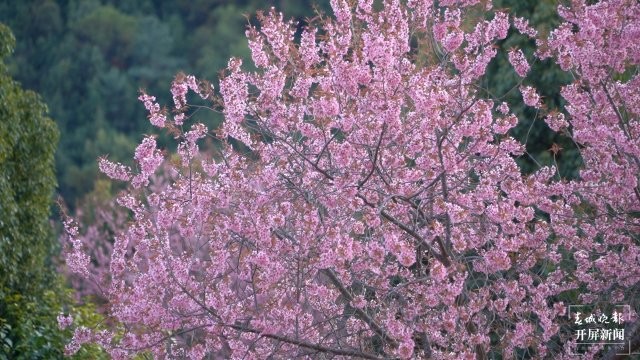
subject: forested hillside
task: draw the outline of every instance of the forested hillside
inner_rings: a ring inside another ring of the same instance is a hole
[[[136,99],[140,88],[156,95],[162,104],[170,100],[170,93],[165,89],[177,72],[181,71],[215,82],[230,56],[248,59],[249,53],[244,31],[249,21],[255,22],[255,11],[274,6],[303,25],[305,20],[316,15],[315,8],[331,14],[329,0],[233,1],[172,1],[150,0],[139,1],[97,0],[34,0],[22,1],[0,0],[0,21],[8,25],[17,36],[16,54],[9,63],[10,73],[27,88],[39,92],[43,97],[62,134],[56,157],[56,171],[59,185],[58,192],[72,209],[85,194],[93,190],[97,172],[97,158],[105,154],[114,160],[126,162],[141,134],[152,130],[145,118],[144,108]],[[520,139],[529,138],[527,150],[537,158],[524,157],[519,160],[524,169],[530,171],[539,165],[553,163],[553,155],[548,149],[557,142],[565,149],[556,159],[566,165],[566,176],[574,176],[580,160],[575,150],[567,140],[549,131],[534,111],[516,108],[515,112],[522,121],[514,132]],[[533,26],[545,33],[558,23],[556,0],[534,1],[496,1],[496,8],[508,8],[517,15],[531,18]],[[507,65],[507,58],[499,56],[490,66],[484,85],[492,95],[502,95],[510,104],[519,100],[519,93],[514,91],[520,80],[514,72],[499,71]],[[543,96],[553,99],[550,104],[560,106],[559,87],[570,79],[554,63],[533,63],[534,85],[546,90]],[[499,44],[505,49],[517,46],[532,55],[534,43],[521,35],[513,33]]]
[[[170,101],[170,93],[165,90],[177,72],[181,71],[214,81],[231,56],[248,58],[249,52],[244,31],[250,14],[255,17],[256,11],[274,6],[301,21],[314,14],[314,3],[328,11],[328,1],[264,1],[254,0],[232,1],[196,1],[40,0],[15,1],[1,0],[0,5],[0,21],[11,28],[17,39],[15,55],[9,62],[10,73],[26,88],[39,92],[49,107],[51,116],[57,123],[62,134],[56,157],[56,170],[60,193],[70,207],[93,189],[97,173],[97,157],[108,154],[111,159],[125,162],[143,133],[150,130],[143,107],[136,99],[141,88],[158,95],[162,102]]]

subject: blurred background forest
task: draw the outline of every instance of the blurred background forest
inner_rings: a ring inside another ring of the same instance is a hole
[[[49,107],[50,115],[58,125],[61,135],[56,156],[57,191],[71,208],[86,194],[93,190],[97,176],[97,157],[108,154],[110,159],[127,163],[144,132],[151,131],[144,108],[137,99],[139,89],[144,89],[166,104],[171,98],[168,90],[172,79],[179,70],[215,82],[218,71],[224,68],[230,56],[248,59],[250,55],[244,33],[248,20],[259,9],[267,10],[272,6],[301,21],[314,15],[314,5],[328,12],[328,1],[290,0],[265,1],[257,0],[224,1],[216,0],[183,0],[173,1],[151,0],[132,1],[118,0],[39,0],[27,1],[1,0],[0,5],[0,21],[10,27],[17,40],[15,53],[8,63],[10,74],[26,88],[38,92]]]
[[[107,154],[110,160],[130,164],[134,149],[145,134],[154,132],[146,118],[144,106],[136,99],[140,88],[159,99],[160,104],[171,104],[170,84],[175,74],[181,71],[212,82],[217,87],[218,73],[232,56],[243,58],[245,66],[250,68],[249,52],[244,32],[249,22],[255,24],[256,11],[274,7],[299,23],[298,30],[319,10],[331,15],[329,0],[135,0],[0,0],[0,21],[11,29],[16,39],[15,50],[11,56],[5,53],[5,38],[0,38],[0,74],[15,79],[23,88],[39,94],[39,99],[32,93],[19,105],[38,109],[35,118],[48,115],[57,125],[59,137],[55,154],[55,178],[48,182],[50,190],[57,179],[56,193],[40,195],[37,213],[39,232],[31,234],[23,230],[34,226],[16,215],[10,231],[0,222],[0,270],[15,268],[15,279],[5,283],[0,275],[0,358],[54,358],[61,355],[63,340],[55,324],[55,316],[62,310],[73,313],[86,325],[99,321],[91,304],[76,309],[63,276],[34,279],[14,264],[26,264],[24,258],[41,259],[31,273],[55,273],[57,268],[55,257],[59,247],[56,235],[43,227],[47,221],[47,208],[57,211],[53,200],[59,195],[71,211],[109,201],[117,190],[97,170],[97,158]],[[560,134],[550,131],[533,108],[523,109],[518,88],[523,80],[514,73],[505,56],[506,50],[515,47],[521,48],[529,59],[533,59],[534,42],[514,32],[498,45],[504,50],[491,62],[488,74],[480,84],[488,97],[499,98],[511,104],[520,121],[511,133],[527,145],[528,155],[518,159],[524,173],[557,160],[563,177],[575,177],[581,161],[574,146]],[[495,0],[493,8],[508,8],[512,14],[530,19],[532,25],[545,35],[559,23],[555,8],[559,0]],[[540,89],[550,109],[562,110],[559,88],[570,81],[570,76],[548,62],[535,61],[532,65],[532,73],[522,83]],[[0,119],[0,125],[6,125],[10,137],[12,116],[21,117],[17,106],[0,102],[0,113],[6,110],[8,116]],[[15,171],[10,167],[5,168],[0,150],[0,178]],[[58,133],[52,128],[40,133],[40,137],[50,137],[53,144]],[[3,211],[8,211],[0,190],[0,215],[7,224]],[[6,199],[18,200],[18,190],[10,190]],[[34,206],[17,203],[14,207],[29,212]],[[554,155],[549,149],[556,143],[564,150]],[[21,288],[15,284],[37,282],[32,288]],[[203,113],[199,116],[208,116],[210,121],[219,121],[217,115]],[[7,80],[0,84],[0,96],[5,85],[17,86]],[[24,244],[24,255],[18,253],[16,244]],[[3,142],[4,127],[0,126],[0,146]],[[31,156],[26,143],[23,158]],[[98,353],[88,353],[85,358],[96,358]],[[29,174],[36,178],[44,176],[42,172]],[[48,344],[48,352],[43,352],[43,341]],[[30,131],[40,126],[36,120]],[[5,185],[12,185],[9,176]]]
[[[250,56],[244,32],[250,18],[258,9],[267,10],[272,6],[303,25],[305,18],[315,17],[315,8],[330,14],[329,0],[243,0],[233,1],[211,0],[144,0],[136,1],[114,0],[0,0],[0,20],[11,28],[17,39],[16,51],[8,64],[11,75],[26,88],[38,92],[49,107],[50,115],[58,125],[61,135],[56,156],[57,191],[72,210],[83,196],[94,190],[97,177],[97,157],[108,154],[111,160],[128,163],[143,133],[152,131],[143,106],[136,100],[141,87],[167,105],[170,99],[169,85],[178,70],[216,83],[218,72],[226,66],[229,57],[234,56],[248,60]],[[520,16],[529,17],[539,30],[546,32],[558,22],[555,0],[537,1],[497,1],[497,7],[507,7]],[[557,69],[550,69],[550,65],[537,63],[533,67],[539,76],[531,76],[540,88],[547,90],[546,96],[555,106],[559,87],[569,79]],[[506,94],[519,80],[512,71],[499,71],[509,65],[503,56],[493,61],[492,70],[484,85],[495,94]],[[561,142],[542,126],[535,126],[529,137],[531,153],[540,157],[539,162],[549,162],[549,156],[545,151],[554,142]],[[502,43],[504,48],[522,47],[530,57],[534,44],[515,34]],[[534,113],[523,114],[524,109],[515,109],[523,120],[516,133],[528,133]],[[507,97],[518,97],[518,91],[511,91]],[[532,159],[523,159],[530,167]]]

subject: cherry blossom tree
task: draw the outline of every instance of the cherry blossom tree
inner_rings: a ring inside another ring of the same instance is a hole
[[[477,359],[501,357],[570,358],[578,349],[567,311],[568,304],[630,304],[627,339],[632,349],[640,346],[640,332],[634,316],[639,305],[640,161],[640,78],[637,73],[640,56],[640,4],[631,0],[611,0],[588,4],[582,0],[557,8],[564,22],[548,36],[540,36],[526,21],[480,0],[386,0],[380,10],[369,0],[331,0],[334,17],[320,15],[301,31],[274,10],[258,16],[259,24],[246,30],[256,71],[244,71],[240,59],[231,59],[217,87],[191,76],[178,75],[172,85],[173,106],[166,110],[144,91],[140,96],[152,124],[176,136],[178,161],[168,161],[153,136],[146,136],[135,152],[136,170],[101,158],[100,169],[111,178],[131,184],[117,200],[132,218],[114,237],[108,276],[100,280],[111,330],[76,329],[69,353],[85,342],[98,342],[117,360],[146,350],[158,357],[219,358],[315,357]],[[517,120],[499,94],[487,95],[480,85],[488,64],[498,54],[495,45],[512,31],[531,37],[539,49],[531,59],[518,49],[509,50],[508,59],[519,77],[523,103],[546,115],[547,126],[571,139],[585,162],[577,179],[566,179],[558,165],[523,175],[514,159],[528,155],[524,144],[509,135]],[[575,79],[562,90],[566,108],[549,110],[535,88],[527,84],[533,64],[550,57]],[[75,224],[68,219],[68,268],[90,278],[88,248]],[[224,114],[223,125],[213,128],[193,120],[193,112],[207,110]],[[592,345],[584,356],[615,358],[620,349]],[[162,187],[149,180],[163,163],[172,175]],[[188,100],[196,96],[206,100],[206,107]],[[209,138],[223,145],[204,147]]]

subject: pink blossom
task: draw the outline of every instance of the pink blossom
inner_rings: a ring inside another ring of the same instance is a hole
[[[488,32],[488,36],[491,38],[503,39],[506,38],[508,30],[510,26],[509,23],[509,19],[508,15],[504,12],[498,12],[495,13],[494,19],[489,23]]]
[[[535,107],[540,107],[541,105],[540,97],[537,92],[533,87],[529,86],[520,86],[520,91],[522,95],[524,103],[528,106]]]
[[[66,316],[62,313],[57,316],[58,327],[62,330],[63,330],[70,326],[73,322],[73,318],[70,314]]]
[[[274,8],[271,8],[269,14],[261,17],[261,30],[260,30],[277,59],[281,62],[286,62],[289,52],[289,45],[293,38],[294,31],[292,27],[292,22],[284,22],[282,13],[276,13]]]
[[[347,1],[345,0],[329,0],[337,21],[343,24],[348,24],[351,17],[351,10]]]
[[[147,184],[149,176],[151,176],[163,161],[163,157],[160,152],[156,147],[156,140],[152,137],[146,137],[140,145],[136,149],[134,159],[138,162],[140,169],[140,173],[133,178],[132,184],[136,187]]]
[[[502,115],[506,115],[510,112],[508,104],[506,102],[502,102],[498,107],[497,109]]]
[[[524,18],[518,17],[513,17],[513,22],[515,27],[521,34],[529,36],[531,38],[536,38],[537,35],[537,31],[530,26],[528,20]]]
[[[188,86],[183,82],[176,80],[172,84],[171,91],[175,107],[178,110],[186,104],[186,95],[188,91]]]
[[[412,357],[413,353],[414,345],[415,345],[413,340],[409,338],[405,341],[401,343],[398,349],[398,354],[400,358],[405,359],[409,359]]]
[[[263,39],[255,28],[251,27],[246,33],[254,64],[258,67],[263,67],[267,66],[269,61],[268,56],[264,49]]]
[[[496,55],[507,56],[520,77],[530,70],[522,50],[503,51],[497,44],[508,35],[510,15],[503,11],[483,15],[493,4],[474,1],[422,1],[355,1],[331,1],[336,18],[320,17],[303,30],[299,44],[294,39],[295,26],[274,10],[258,16],[260,26],[247,32],[257,71],[246,72],[239,59],[230,59],[216,95],[193,76],[179,75],[172,85],[174,125],[167,130],[177,142],[167,145],[168,162],[152,136],[145,137],[133,155],[137,171],[102,159],[99,166],[109,177],[130,183],[111,208],[102,209],[95,224],[82,231],[65,221],[64,251],[69,269],[100,285],[108,331],[77,328],[67,353],[89,341],[101,345],[115,358],[131,358],[140,349],[148,349],[156,357],[285,358],[318,357],[403,358],[477,358],[499,353],[512,358],[517,348],[527,348],[533,358],[563,358],[572,354],[563,300],[570,290],[583,303],[602,303],[610,298],[638,307],[634,294],[640,275],[634,264],[640,256],[637,240],[639,127],[633,119],[640,110],[640,81],[633,69],[640,61],[636,40],[640,27],[640,5],[630,0],[605,0],[590,5],[580,0],[558,10],[563,22],[546,38],[539,37],[525,19],[513,18],[514,28],[535,39],[537,55],[547,57],[575,76],[561,91],[563,109],[547,109],[535,87],[519,85],[522,98],[489,93],[483,86],[487,68]],[[511,136],[518,119],[509,109],[529,106],[567,140],[582,161],[578,176],[568,178],[562,165],[551,162],[565,153],[555,145],[546,159],[530,153],[531,144]],[[182,129],[195,108],[189,104],[188,91],[203,92],[224,117],[213,144],[204,140],[209,129],[199,122]],[[152,96],[142,93],[140,97],[153,124],[164,126],[167,114]],[[435,41],[433,59],[417,56],[412,36],[432,36]],[[530,173],[520,168],[521,159],[535,164]],[[598,347],[585,357],[604,357]],[[497,345],[488,335],[504,340]]]
[[[185,115],[184,113],[179,113],[174,116],[174,122],[177,126],[181,126],[184,123]]]
[[[228,125],[229,135],[238,135],[238,130],[231,130],[236,128],[234,124],[243,121],[246,110],[246,103],[248,95],[248,89],[246,81],[246,76],[240,72],[240,68],[242,61],[238,59],[231,59],[228,64],[228,68],[230,72],[229,76],[221,80],[220,89],[225,104],[225,108],[224,112],[226,117],[231,124]]]
[[[111,162],[105,158],[101,158],[98,163],[100,171],[106,175],[110,178],[116,180],[128,181],[131,177],[130,171],[131,172],[130,168],[121,164]]]
[[[83,244],[79,238],[79,234],[77,225],[73,221],[72,219],[66,219],[64,222],[64,226],[67,246],[66,255],[66,259],[65,257],[67,267],[74,273],[86,276],[88,276],[88,267],[90,260],[85,251]]]
[[[557,131],[559,131],[564,128],[568,127],[568,123],[565,119],[565,117],[563,113],[557,112],[558,113],[553,113],[547,116],[545,119],[546,122],[552,130]]]
[[[441,41],[445,50],[449,52],[456,50],[462,43],[464,39],[464,33],[460,30],[450,32],[446,35],[445,35]]]
[[[301,56],[306,68],[309,68],[319,62],[320,58],[318,54],[318,50],[316,42],[315,29],[305,29],[301,36],[301,44],[300,48]]]
[[[520,49],[510,49],[508,56],[509,61],[514,68],[517,74],[521,77],[525,77],[529,71],[530,67],[524,55]]]
[[[143,102],[145,107],[149,113],[149,117],[150,121],[153,125],[161,128],[165,126],[166,116],[160,108],[159,104],[155,103],[156,98],[154,96],[150,96],[145,93],[141,90],[141,95],[137,98]]]

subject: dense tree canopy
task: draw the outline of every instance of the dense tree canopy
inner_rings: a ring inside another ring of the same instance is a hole
[[[37,94],[25,90],[9,76],[4,60],[12,53],[15,41],[9,29],[0,23],[0,359],[43,359],[61,356],[64,337],[57,328],[56,316],[62,309],[60,286],[56,285],[57,278],[50,260],[56,245],[48,220],[52,195],[56,183],[54,173],[54,153],[59,134],[55,124],[47,115],[47,108]]]
[[[62,358],[65,345],[71,336],[71,331],[59,329],[58,318],[62,312],[73,314],[76,324],[97,327],[102,318],[91,304],[76,305],[72,296],[73,292],[57,272],[59,243],[55,235],[49,219],[54,187],[56,183],[54,173],[54,153],[59,135],[56,125],[48,116],[47,107],[36,93],[26,90],[8,74],[5,61],[13,50],[15,39],[8,28],[0,22],[0,360],[14,360],[53,359]],[[72,358],[79,360],[86,359],[105,359],[107,354],[96,346],[84,346]]]
[[[146,349],[161,357],[217,358],[320,357],[348,356],[366,358],[570,358],[579,351],[589,358],[616,358],[620,347],[578,346],[568,313],[569,304],[626,304],[626,344],[631,350],[640,347],[639,305],[640,267],[640,122],[639,50],[634,40],[640,37],[640,4],[631,0],[610,0],[589,4],[579,0],[558,8],[558,23],[546,30],[533,28],[526,14],[493,7],[491,1],[403,1],[332,0],[333,17],[323,14],[301,29],[274,10],[257,15],[258,22],[246,31],[253,65],[245,68],[241,59],[231,58],[218,84],[180,73],[171,85],[172,106],[168,109],[146,91],[139,94],[151,124],[176,138],[176,151],[160,147],[158,137],[146,135],[133,154],[134,168],[102,157],[100,171],[129,186],[116,200],[129,220],[114,232],[107,277],[93,278],[91,250],[72,220],[66,220],[69,269],[99,284],[113,328],[105,332],[77,326],[69,353],[88,341],[104,346],[114,358],[125,358]],[[564,142],[551,144],[546,161],[534,154],[527,133],[519,142],[518,113],[532,124],[544,120],[543,129]],[[516,83],[509,89],[495,83],[498,74],[486,74],[496,60]],[[563,76],[564,86],[547,90],[544,66]],[[208,111],[224,115],[222,124],[206,122],[196,114]],[[563,146],[570,146],[577,163],[560,162]]]

